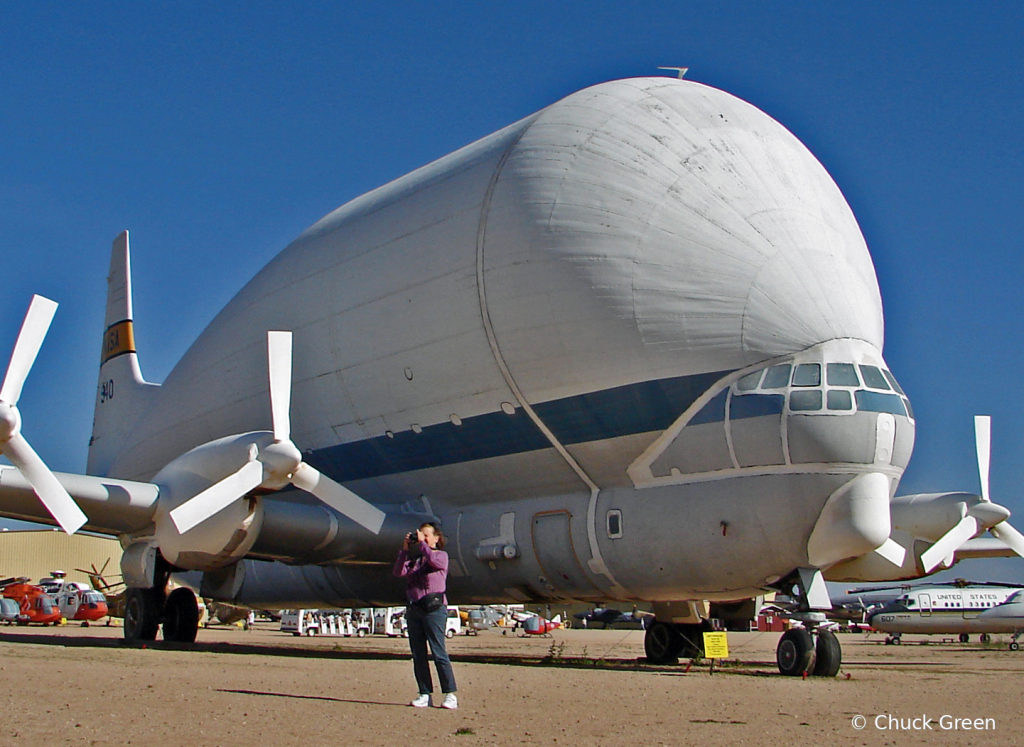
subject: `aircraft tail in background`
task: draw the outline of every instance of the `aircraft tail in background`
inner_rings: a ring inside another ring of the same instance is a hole
[[[135,345],[132,302],[129,233],[124,230],[113,242],[108,280],[108,293],[92,435],[89,446],[87,472],[93,475],[106,475],[122,449],[130,428],[148,407],[160,385],[145,382],[142,374]]]

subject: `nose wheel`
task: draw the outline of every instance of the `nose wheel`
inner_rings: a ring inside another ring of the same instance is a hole
[[[842,662],[841,646],[834,632],[824,628],[792,628],[784,633],[779,642],[777,649],[777,663],[780,673],[786,676],[808,676],[835,677],[839,670]]]

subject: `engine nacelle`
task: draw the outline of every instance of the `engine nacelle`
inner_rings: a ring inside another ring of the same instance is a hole
[[[263,521],[263,504],[258,496],[250,495],[240,498],[182,535],[169,516],[170,511],[241,468],[250,460],[253,446],[262,449],[275,441],[272,433],[261,431],[225,437],[202,445],[173,460],[156,475],[153,481],[161,487],[154,520],[156,543],[165,559],[176,567],[189,570],[212,571],[225,567],[244,557],[258,537]]]
[[[984,500],[979,496],[963,492],[941,493],[898,496],[890,501],[892,528],[890,538],[907,550],[902,567],[896,567],[875,553],[868,553],[857,558],[830,567],[824,573],[826,580],[846,582],[874,582],[912,580],[928,575],[921,557],[930,547],[958,524],[968,512],[979,520],[979,529],[986,529],[1008,518],[1010,512],[1001,506]],[[942,563],[931,572],[951,567]]]

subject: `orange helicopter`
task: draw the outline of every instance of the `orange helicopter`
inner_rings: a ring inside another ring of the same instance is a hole
[[[87,627],[91,621],[96,621],[108,616],[108,607],[105,595],[83,583],[68,580],[64,571],[52,571],[51,577],[40,580],[39,587],[52,597],[62,617],[68,620],[80,621],[83,626]]]
[[[47,625],[59,623],[62,618],[61,611],[50,596],[41,587],[28,583],[28,578],[14,578],[0,581],[0,595],[6,598],[15,600],[20,608],[16,623],[20,625],[37,624]]]

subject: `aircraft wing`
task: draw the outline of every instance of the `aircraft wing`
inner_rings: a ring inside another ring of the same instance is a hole
[[[993,537],[978,537],[965,542],[955,551],[956,561],[969,558],[1017,557],[1017,553],[1001,540]]]
[[[246,557],[292,563],[326,562],[393,563],[394,550],[411,527],[436,518],[432,514],[401,512],[388,516],[377,535],[371,533],[332,508],[314,501],[297,501],[286,498],[263,500],[264,517],[258,539]],[[88,517],[82,530],[107,535],[133,534],[152,529],[159,490],[157,484],[103,477],[55,472],[55,477]],[[52,525],[57,524],[22,474],[12,466],[0,464],[0,516]]]
[[[82,529],[101,534],[113,535],[139,531],[151,523],[159,490],[155,484],[109,478],[56,472],[54,476],[86,514],[89,519]],[[19,470],[12,466],[0,465],[0,504],[3,516],[53,525],[55,521],[35,493],[32,487]]]

